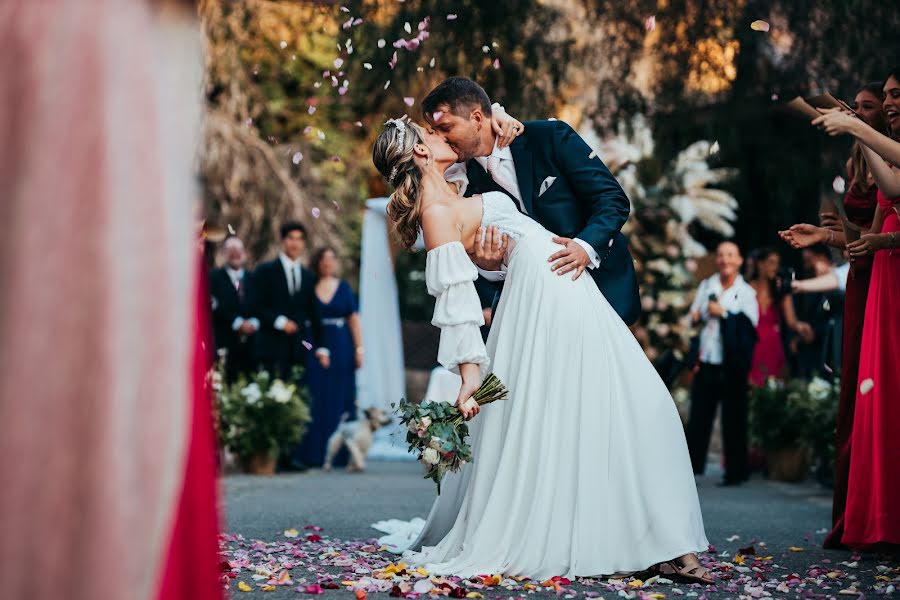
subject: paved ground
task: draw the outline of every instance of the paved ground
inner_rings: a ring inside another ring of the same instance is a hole
[[[262,593],[269,577],[258,575],[269,569],[274,580],[281,574],[283,585],[274,587],[266,597],[271,599],[304,595],[307,586],[324,583],[324,596],[353,598],[341,581],[355,581],[360,588],[378,581],[360,581],[397,558],[365,544],[379,534],[368,525],[384,518],[426,517],[435,493],[433,482],[422,480],[417,462],[375,462],[365,474],[311,472],[270,477],[228,476],[224,483],[228,538],[224,543],[236,568],[229,587],[237,597],[239,582],[251,587],[253,595]],[[500,585],[483,587],[484,582],[459,582],[464,591],[482,594],[486,598],[521,598],[528,594],[643,599],[677,595],[717,597],[839,597],[853,597],[855,590],[869,595],[893,593],[893,584],[900,588],[900,569],[895,558],[853,555],[849,552],[821,550],[824,529],[830,525],[830,491],[813,484],[784,484],[757,479],[739,488],[717,488],[715,474],[697,479],[708,537],[717,552],[704,558],[722,563],[718,586],[705,589],[678,584],[656,583],[643,588],[632,582],[581,581],[535,590],[524,588],[524,583],[507,579]],[[757,554],[734,559],[739,549],[752,546]],[[412,586],[420,576],[395,578],[395,583],[406,578]],[[297,529],[296,538],[285,537],[285,530]],[[368,585],[369,595],[375,595],[374,586]],[[329,583],[341,589],[328,589]]]

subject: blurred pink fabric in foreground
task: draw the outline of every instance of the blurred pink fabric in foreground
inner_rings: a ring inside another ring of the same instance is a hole
[[[196,196],[191,168],[199,122],[199,100],[202,57],[199,30],[193,20],[141,2],[122,0],[17,0],[0,3],[0,252],[0,501],[0,585],[5,598],[130,599],[156,598],[161,584],[183,489],[191,421],[191,346],[195,257],[192,241],[192,205]]]

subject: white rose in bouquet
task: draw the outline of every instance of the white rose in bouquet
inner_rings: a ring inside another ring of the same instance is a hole
[[[432,436],[428,447],[435,449],[437,451],[441,451],[443,442],[439,437]]]
[[[242,388],[240,392],[248,404],[252,405],[258,402],[262,396],[262,392],[257,383],[253,382]]]
[[[286,404],[294,397],[294,386],[286,386],[280,379],[276,379],[273,383],[267,395],[278,403]]]
[[[407,427],[409,432],[414,433],[418,431],[420,426],[418,421],[414,419],[413,419],[408,422]]]
[[[430,465],[434,465],[438,463],[440,459],[438,452],[433,448],[428,447],[423,453],[422,458],[425,463]]]
[[[432,419],[428,416],[423,416],[419,423],[419,428],[422,429],[427,429],[432,423]]]
[[[825,400],[832,391],[832,385],[827,381],[819,377],[814,377],[808,385],[807,390],[811,398],[815,400]]]

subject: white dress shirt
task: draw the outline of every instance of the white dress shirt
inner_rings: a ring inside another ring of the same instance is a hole
[[[518,184],[518,180],[513,156],[509,147],[498,148],[496,142],[491,155],[500,158],[499,168],[502,178],[506,180],[505,190],[512,195],[519,205],[521,212],[528,215]],[[464,194],[468,184],[467,170],[465,163],[455,163],[445,173],[445,179],[449,182],[459,184],[460,193]],[[598,254],[592,246],[583,240],[576,238],[573,240],[583,247],[587,253],[590,261],[588,268],[595,268],[599,266],[600,259]],[[499,271],[486,271],[478,268],[479,273],[489,281],[501,281],[505,279],[507,268],[504,263]],[[493,177],[487,167],[488,157],[475,157],[475,159],[486,172]]]
[[[837,279],[838,284],[838,288],[842,293],[846,293],[846,286],[849,273],[850,263],[848,262],[833,269],[832,268],[832,272]]]
[[[721,318],[711,316],[708,311],[710,295],[715,295],[719,303],[727,314],[745,313],[755,327],[758,323],[759,317],[759,310],[756,292],[739,274],[728,289],[724,291],[719,274],[715,274],[701,282],[691,308],[691,313],[696,312],[700,314],[700,322],[704,325],[700,335],[700,361],[708,364],[719,365],[723,363],[724,353],[721,329]]]
[[[239,290],[244,283],[245,270],[243,268],[235,270],[228,266],[225,266],[225,272],[229,277],[233,286]],[[258,330],[260,325],[258,319],[254,318],[245,319],[239,315],[232,323],[232,328],[235,332],[241,327],[245,320],[253,324],[255,329]]]
[[[284,269],[288,284],[289,293],[293,296],[302,288],[302,264],[299,258],[295,260],[290,259],[286,254],[280,252],[279,259]],[[289,320],[285,315],[279,315],[275,320],[273,324],[274,328],[280,330],[284,329]],[[316,354],[330,355],[330,351],[324,347],[318,347],[315,351]],[[298,323],[298,326],[303,325]]]

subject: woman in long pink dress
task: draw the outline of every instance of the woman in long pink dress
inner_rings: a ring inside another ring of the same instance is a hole
[[[889,200],[879,191],[875,227],[882,218],[881,234],[870,234],[850,246],[851,256],[870,254],[865,245],[871,236],[880,235],[885,247],[875,251],[863,329],[849,474],[847,501],[844,516],[843,544],[856,547],[875,547],[885,544],[900,544],[900,438],[897,434],[900,417],[900,308],[900,219],[897,212],[900,196]]]
[[[759,307],[759,322],[757,326],[758,341],[755,348],[750,376],[750,385],[763,386],[769,377],[783,378],[786,373],[786,362],[782,334],[782,324],[802,337],[811,335],[812,330],[808,323],[797,320],[791,293],[779,294],[777,282],[781,256],[772,247],[758,250],[754,258],[749,283],[756,290]]]

